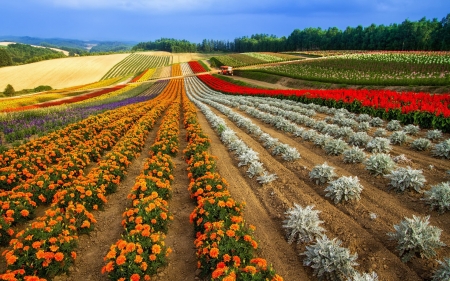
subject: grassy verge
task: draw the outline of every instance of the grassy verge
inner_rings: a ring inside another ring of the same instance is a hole
[[[223,75],[215,74],[211,74],[215,77],[231,83],[239,86],[243,86],[255,88],[265,89],[266,88],[262,87],[252,84],[237,80],[234,79],[230,77]]]
[[[203,67],[206,71],[211,71],[211,70],[202,60],[198,60],[198,61]]]

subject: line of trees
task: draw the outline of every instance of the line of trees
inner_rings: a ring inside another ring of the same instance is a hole
[[[29,45],[23,44],[11,44],[6,47],[0,48],[0,66],[18,65],[52,59],[66,57],[63,53],[46,48],[34,47]]]
[[[381,25],[373,24],[367,27],[348,27],[343,31],[334,26],[327,29],[315,28],[296,29],[287,37],[278,37],[274,35],[258,34],[236,38],[232,41],[224,40],[209,40],[205,39],[198,45],[185,40],[167,39],[162,38],[153,42],[143,42],[133,47],[133,50],[160,50],[172,52],[246,52],[267,51],[271,52],[317,50],[423,50],[446,51],[450,50],[450,13],[440,21],[436,18],[429,20],[425,18],[415,21],[405,20],[401,24]]]

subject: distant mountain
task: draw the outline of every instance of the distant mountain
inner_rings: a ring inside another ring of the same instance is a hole
[[[87,52],[113,52],[130,50],[138,42],[123,41],[125,42],[119,42],[92,40],[86,41],[74,39],[52,38],[43,38],[24,36],[0,36],[0,41],[8,41],[32,45],[47,46],[56,47],[61,48],[66,50],[70,49],[82,51]]]

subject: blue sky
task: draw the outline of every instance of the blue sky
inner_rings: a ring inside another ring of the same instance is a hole
[[[197,43],[204,39],[232,40],[237,37],[248,36],[258,33],[273,34],[277,36],[288,36],[295,28],[320,27],[324,29],[335,26],[342,30],[349,26],[356,27],[357,25],[368,26],[373,23],[388,25],[392,23],[401,23],[406,19],[417,21],[423,17],[440,20],[450,12],[450,0],[312,0],[308,1],[280,0],[121,0],[0,0],[1,9],[0,26],[0,35],[28,36],[47,38],[64,38],[90,40],[148,41],[163,37],[189,40]]]

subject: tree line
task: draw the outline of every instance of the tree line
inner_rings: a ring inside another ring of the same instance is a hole
[[[61,52],[56,51],[46,48],[41,48],[23,44],[11,44],[6,47],[0,48],[0,67],[3,66],[17,65],[29,63],[58,58],[67,57]]]
[[[172,52],[258,52],[266,51],[271,52],[317,50],[399,50],[450,51],[450,13],[440,21],[436,18],[429,20],[425,18],[415,21],[405,20],[401,24],[379,25],[372,24],[367,27],[358,26],[354,27],[348,27],[343,31],[334,26],[327,29],[315,28],[296,29],[287,37],[278,37],[274,35],[258,34],[236,38],[232,41],[226,40],[211,40],[205,39],[200,43],[196,44],[188,41],[164,38],[154,41],[142,42],[134,46],[132,50],[158,50]]]

